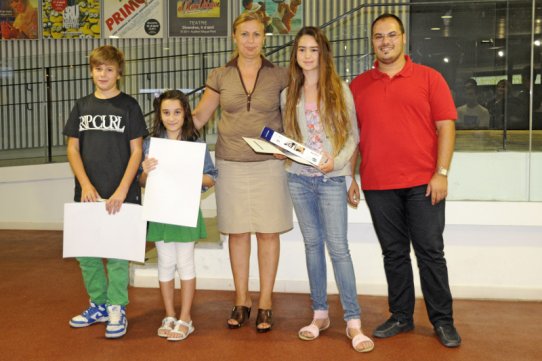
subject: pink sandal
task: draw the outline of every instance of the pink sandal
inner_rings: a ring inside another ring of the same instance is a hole
[[[374,342],[370,338],[363,334],[361,327],[361,321],[358,319],[355,319],[347,321],[346,334],[348,338],[352,340],[352,345],[355,351],[360,352],[371,352],[374,348]],[[353,337],[349,334],[349,329],[359,329],[361,333]],[[358,348],[359,345],[364,342],[370,342],[370,346],[362,348]]]
[[[300,329],[298,333],[298,337],[302,340],[310,341],[315,339],[319,337],[320,332],[327,330],[330,326],[330,321],[328,315],[328,310],[318,310],[314,311],[314,315],[311,324]],[[316,326],[316,320],[326,320],[327,322],[321,327]],[[307,333],[311,336],[307,336],[306,334]]]

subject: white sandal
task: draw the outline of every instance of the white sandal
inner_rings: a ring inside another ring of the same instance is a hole
[[[374,348],[374,342],[370,338],[363,334],[361,327],[361,320],[357,319],[347,321],[346,333],[347,337],[352,340],[352,345],[355,351],[360,352],[371,352]],[[361,333],[353,337],[349,334],[349,329],[359,329]],[[363,342],[370,342],[370,346],[358,350],[357,346]]]
[[[310,341],[314,340],[319,337],[320,332],[327,330],[330,326],[330,320],[328,316],[328,310],[318,310],[314,311],[314,315],[311,324],[300,329],[298,333],[298,336],[301,340]],[[328,321],[321,327],[316,326],[316,320],[323,320]],[[310,334],[310,336],[307,336],[306,333]]]
[[[170,331],[172,331],[174,327],[177,320],[175,317],[167,316],[169,317],[165,317],[162,321],[161,327],[158,329],[157,334],[159,337],[163,337],[164,338],[168,337]]]
[[[167,338],[168,341],[180,341],[185,339],[191,334],[195,331],[195,329],[191,321],[188,323],[182,320],[179,320],[175,322],[175,326],[172,331],[170,331],[169,335]],[[187,331],[186,332],[179,330],[182,326],[186,327]]]

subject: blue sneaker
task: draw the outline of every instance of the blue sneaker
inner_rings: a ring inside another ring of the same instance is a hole
[[[107,324],[106,329],[105,338],[119,338],[125,335],[127,330],[128,322],[126,316],[125,306],[117,305],[111,305],[107,307],[107,311],[109,315],[109,320]]]
[[[74,317],[69,321],[70,326],[77,328],[87,327],[99,322],[108,322],[108,313],[105,304],[97,305],[91,301],[89,308],[81,314]]]

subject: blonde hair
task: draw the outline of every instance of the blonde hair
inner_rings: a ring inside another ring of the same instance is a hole
[[[262,27],[262,33],[265,37],[265,24],[261,15],[257,12],[244,12],[239,15],[234,21],[232,27],[232,37],[234,37],[238,26],[246,22],[252,21],[256,21],[260,23]],[[236,46],[232,52],[232,59],[238,56],[238,50]]]
[[[110,45],[105,45],[94,49],[89,56],[89,62],[90,70],[98,66],[106,64],[117,64],[119,71],[119,75],[122,75],[124,71],[125,61],[123,52],[115,47]]]
[[[297,33],[291,53],[289,69],[290,75],[284,120],[285,135],[299,142],[303,141],[297,118],[297,104],[300,98],[305,80],[303,71],[297,62],[297,51],[301,37],[305,35],[313,37],[319,46],[319,78],[317,87],[318,91],[318,108],[321,122],[324,128],[325,133],[331,140],[334,156],[338,154],[345,144],[349,134],[350,122],[344,98],[343,86],[340,78],[336,71],[331,51],[330,43],[324,33],[317,27],[308,26],[303,28]]]

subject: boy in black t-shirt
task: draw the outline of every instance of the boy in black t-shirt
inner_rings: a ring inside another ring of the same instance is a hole
[[[124,65],[124,54],[113,46],[105,45],[93,50],[90,55],[90,69],[95,88],[93,93],[76,101],[63,132],[68,138],[67,153],[69,162],[75,177],[75,192],[74,201],[79,202],[95,202],[104,199],[106,211],[110,214],[117,213],[124,202],[140,204],[140,189],[135,179],[142,155],[142,140],[148,133],[142,112],[136,100],[118,89],[117,82],[122,76]],[[90,299],[90,307],[81,314],[72,318],[69,323],[74,328],[86,327],[99,322],[107,322],[105,337],[110,338],[122,337],[126,332],[128,323],[126,318],[125,307],[128,303],[129,266],[127,260],[107,259],[107,277],[101,258],[78,257],[86,289]]]

